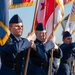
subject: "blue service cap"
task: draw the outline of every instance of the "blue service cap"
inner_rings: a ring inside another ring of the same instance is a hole
[[[66,31],[64,32],[63,33],[63,39],[67,37],[71,36],[70,32]]]
[[[18,14],[16,14],[10,19],[9,24],[14,23],[22,23],[22,21],[20,17],[19,18]]]
[[[46,30],[46,29],[42,23],[38,23],[36,27],[36,30],[39,31]]]

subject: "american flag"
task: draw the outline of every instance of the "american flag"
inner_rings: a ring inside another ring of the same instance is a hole
[[[74,18],[75,18],[74,14],[75,16],[75,2],[74,0],[72,7],[72,9],[70,15],[71,15],[70,20],[73,20],[71,21],[75,20]]]

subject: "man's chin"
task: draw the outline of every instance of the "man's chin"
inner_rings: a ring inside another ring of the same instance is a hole
[[[46,40],[42,40],[42,42],[46,42]]]
[[[19,34],[16,36],[21,37],[22,34]]]

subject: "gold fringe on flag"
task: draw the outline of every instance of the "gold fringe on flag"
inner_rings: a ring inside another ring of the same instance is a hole
[[[18,8],[23,7],[33,6],[34,4],[33,0],[32,2],[28,2],[16,4],[9,4],[8,7],[10,9]]]
[[[4,23],[0,21],[0,27],[2,27],[5,31],[6,33],[3,38],[0,38],[0,46],[3,46],[5,44],[9,37],[9,32],[8,28],[4,25]]]

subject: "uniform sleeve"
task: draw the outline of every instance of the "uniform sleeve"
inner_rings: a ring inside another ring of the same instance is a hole
[[[75,43],[72,43],[68,44],[62,44],[60,47],[64,53],[65,50],[65,52],[70,51],[75,47]]]
[[[54,44],[50,41],[48,41],[48,42],[44,44],[40,44],[36,45],[37,51],[38,52],[35,52],[37,55],[44,59],[45,55],[45,53],[49,51],[53,48],[54,48]]]
[[[24,39],[24,40],[21,41],[21,39],[17,44],[16,42],[15,48],[17,52],[18,52],[28,49],[30,46],[30,42],[28,40]]]
[[[44,44],[37,45],[37,51],[38,55],[40,55],[43,59],[46,55],[46,52],[48,52],[52,50],[53,47],[54,49],[54,44],[50,41],[48,41]]]
[[[48,42],[44,44],[45,53],[46,52],[47,52],[53,49],[54,47],[54,43],[50,42],[52,41],[46,41]]]
[[[36,47],[37,51],[36,51],[32,49],[31,50],[31,55],[33,56],[35,56],[33,55],[38,56],[42,59],[44,59],[45,55],[44,45],[43,44],[40,44],[36,45]]]
[[[45,49],[46,52],[49,58],[50,57],[51,57],[50,53],[51,55],[51,52],[52,49],[54,50],[53,53],[53,57],[60,58],[63,56],[62,51],[60,48],[58,50],[54,49],[53,48],[54,48],[54,43],[53,43],[50,41],[49,41],[44,45]]]
[[[12,53],[18,52],[17,53],[26,49],[30,47],[30,42],[29,44],[28,40],[24,39],[17,42],[14,42],[10,39],[9,39],[6,44],[2,47],[2,51],[4,51]]]
[[[73,48],[72,48],[71,52],[74,57],[75,57],[75,43],[72,43]]]
[[[63,55],[62,51],[59,47],[57,51],[56,48],[53,52],[53,57],[60,58],[64,57],[63,56]]]

